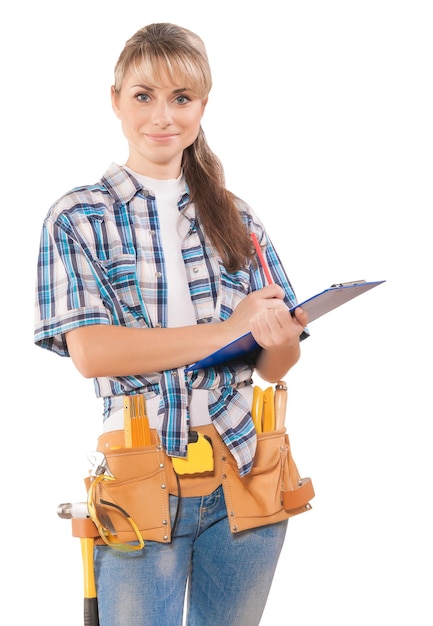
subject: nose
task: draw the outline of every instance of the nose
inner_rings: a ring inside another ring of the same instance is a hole
[[[153,111],[152,120],[154,124],[159,126],[164,129],[172,123],[172,118],[169,105],[166,101],[159,101],[154,104]]]

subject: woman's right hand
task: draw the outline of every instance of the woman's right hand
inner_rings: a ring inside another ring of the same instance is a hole
[[[231,316],[225,323],[233,334],[233,339],[238,337],[251,331],[252,321],[259,316],[268,310],[283,307],[287,309],[284,299],[284,292],[282,288],[275,284],[270,284],[261,289],[248,294],[237,306]]]

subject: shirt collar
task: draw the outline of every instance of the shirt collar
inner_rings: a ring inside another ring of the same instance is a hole
[[[130,202],[137,193],[143,190],[147,192],[142,184],[126,169],[114,163],[112,163],[102,178],[102,182],[104,186],[115,201],[124,204]],[[189,188],[185,182],[185,192],[181,197],[179,203],[179,210],[183,210],[188,205],[189,199]]]

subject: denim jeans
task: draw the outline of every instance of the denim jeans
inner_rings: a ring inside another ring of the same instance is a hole
[[[181,626],[184,611],[185,592],[188,586],[186,613],[186,626],[257,626],[260,622],[286,533],[287,521],[260,527],[233,534],[230,531],[222,486],[208,496],[180,498],[178,516],[171,544],[148,541],[142,551],[123,553],[105,546],[95,546],[95,573],[99,608],[100,626]],[[173,515],[179,500],[175,496],[169,496]]]

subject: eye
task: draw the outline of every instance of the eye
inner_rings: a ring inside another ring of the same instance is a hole
[[[191,101],[191,100],[188,96],[184,95],[178,95],[175,100],[177,104],[183,105]]]
[[[145,103],[149,102],[150,101],[150,97],[149,94],[145,93],[139,93],[135,95],[135,99],[136,98],[138,102]]]

